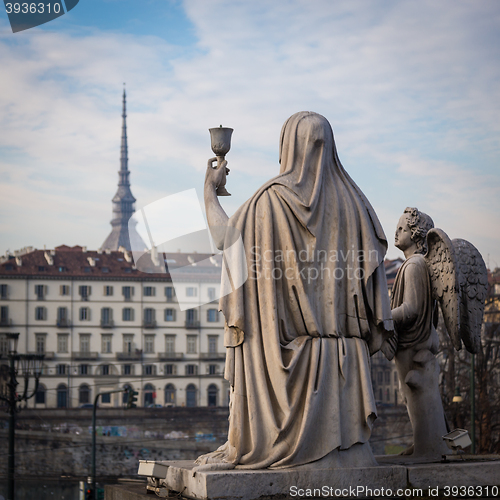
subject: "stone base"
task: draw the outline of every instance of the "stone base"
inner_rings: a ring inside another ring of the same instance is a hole
[[[161,463],[168,466],[167,477],[162,481],[169,490],[180,493],[183,497],[207,500],[261,500],[300,499],[311,497],[327,499],[340,497],[357,499],[392,496],[404,498],[437,497],[438,489],[441,495],[446,493],[445,487],[483,487],[482,495],[496,495],[490,487],[500,485],[500,460],[478,461],[478,457],[470,461],[464,460],[446,463],[410,464],[403,465],[387,463],[388,457],[375,457],[384,463],[376,467],[363,468],[303,470],[299,468],[291,469],[250,471],[246,470],[213,471],[207,472],[193,471],[194,465],[193,461],[166,461]],[[141,500],[147,491],[144,484],[142,495],[135,497],[120,495],[123,491],[123,485],[120,493],[112,491],[114,487],[106,487],[106,500]],[[461,494],[455,495],[450,491],[446,498],[458,498]],[[482,496],[478,492],[473,495],[467,494],[461,498]]]

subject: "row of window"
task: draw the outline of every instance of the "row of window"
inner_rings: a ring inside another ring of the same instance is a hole
[[[48,286],[43,284],[38,284],[34,286],[34,293],[38,300],[44,300],[48,293]],[[79,285],[78,292],[81,298],[85,301],[92,293],[92,287],[89,285]],[[135,293],[135,286],[121,286],[122,295],[125,300],[131,300]],[[156,297],[156,286],[143,286],[143,296],[148,297]],[[172,286],[166,286],[164,289],[164,294],[168,301],[175,299],[175,288]],[[198,297],[198,287],[186,287],[185,292],[185,297]],[[8,299],[9,291],[7,284],[0,284],[0,299]],[[70,285],[59,285],[59,295],[64,296],[69,296],[71,291]],[[103,285],[103,296],[114,296],[114,286]],[[216,299],[216,287],[207,287],[207,298],[211,301]]]
[[[134,334],[123,334],[123,348],[122,352],[132,354],[138,352],[134,342]],[[186,336],[186,354],[198,354],[198,334],[190,334]],[[79,353],[90,353],[91,347],[91,334],[81,333],[79,336]],[[69,353],[69,334],[58,334],[57,341],[57,353]],[[165,334],[165,354],[176,354],[176,334]],[[101,353],[112,353],[112,342],[113,334],[101,334]],[[155,334],[146,334],[144,337],[144,353],[149,354],[155,353]],[[46,333],[35,333],[36,352],[42,354],[46,352]],[[218,341],[219,335],[208,335],[208,353],[213,354],[218,353]],[[0,353],[6,354],[8,349],[8,343],[5,335],[0,335]]]
[[[80,364],[77,368],[78,375],[97,375],[102,376],[115,375],[119,375],[118,369],[115,365],[107,364],[98,365],[93,371],[94,366],[87,364]],[[65,376],[70,374],[70,365],[66,364],[57,364],[55,371],[56,375]],[[153,364],[142,365],[142,374],[157,376],[157,365]],[[194,364],[186,364],[184,367],[184,375],[189,376],[198,375],[198,365]],[[179,375],[177,364],[164,364],[164,375]],[[135,365],[131,364],[121,365],[121,375],[136,375],[135,370]],[[214,364],[206,365],[206,375],[219,375],[219,365]]]
[[[391,383],[391,371],[385,370],[387,371],[378,371],[377,376],[377,381],[378,385],[383,385],[381,384],[390,385]],[[398,383],[398,375],[396,371],[394,371],[393,374],[393,383],[396,384]]]
[[[177,390],[174,384],[168,383],[164,389],[164,398],[165,406],[176,406]],[[65,408],[68,406],[68,388],[66,384],[59,384],[57,388],[57,408]],[[186,406],[191,407],[197,406],[198,402],[198,390],[195,384],[189,384],[186,388]],[[154,404],[157,396],[155,388],[152,384],[145,384],[143,392],[143,405],[148,406]],[[218,406],[219,402],[219,388],[214,384],[210,384],[207,389],[207,406]],[[80,405],[91,403],[91,388],[86,384],[82,384],[78,390],[78,401]],[[46,404],[46,396],[47,388],[41,383],[35,396],[35,404]],[[102,394],[101,399],[103,404],[111,404],[111,394]],[[125,391],[122,396],[122,404],[127,404],[127,394]],[[128,384],[124,388],[133,389]]]
[[[102,307],[100,318],[102,326],[112,326],[113,322],[113,309],[108,307]],[[59,307],[57,310],[57,324],[62,327],[69,326],[69,315],[67,307]],[[156,319],[156,309],[152,308],[146,308],[143,310],[144,318],[144,324],[151,326],[155,325]],[[128,307],[122,309],[122,321],[135,321],[135,309]],[[48,320],[48,315],[47,308],[43,306],[39,306],[35,308],[35,320]],[[195,309],[187,309],[185,319],[188,324],[195,324],[198,320],[198,311]],[[80,321],[90,321],[91,317],[91,309],[88,307],[80,307],[78,313],[78,317]],[[208,309],[206,312],[206,318],[207,322],[219,322],[219,311],[216,309]],[[166,308],[163,315],[166,322],[176,321],[177,315],[176,309],[170,308]],[[9,315],[8,306],[0,306],[0,320],[1,324],[5,325],[9,323]]]

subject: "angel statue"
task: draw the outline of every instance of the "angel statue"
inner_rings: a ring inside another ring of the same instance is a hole
[[[436,329],[438,317],[437,303],[441,308],[446,328],[456,350],[460,350],[463,342],[470,353],[477,353],[481,349],[480,334],[487,288],[487,272],[485,264],[478,250],[470,243],[462,239],[450,240],[444,231],[434,227],[434,223],[428,215],[413,208],[406,208],[398,223],[395,235],[395,246],[403,251],[406,259],[397,274],[392,292],[391,305],[395,334],[385,341],[381,349],[389,360],[394,358],[413,431],[413,445],[403,453],[414,458],[434,459],[450,452],[442,438],[449,430],[444,412],[439,389],[439,366],[436,357],[439,341]]]

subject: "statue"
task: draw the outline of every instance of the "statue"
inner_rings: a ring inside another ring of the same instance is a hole
[[[228,441],[216,451],[197,458],[198,470],[283,468],[296,466],[309,467],[359,467],[376,465],[368,443],[376,411],[370,372],[369,355],[379,350],[384,340],[394,334],[383,261],[388,246],[384,232],[370,203],[342,167],[337,155],[332,130],[327,120],[317,113],[301,112],[289,118],[283,126],[280,141],[280,173],[265,184],[229,219],[218,202],[216,191],[228,172],[225,159],[214,169],[209,161],[205,182],[205,202],[209,227],[219,249],[231,247],[235,231],[241,236],[247,257],[248,279],[242,286],[220,300],[220,309],[225,315],[225,345],[227,349],[225,377],[230,383],[230,408]]]
[[[463,342],[470,353],[477,353],[480,349],[480,333],[487,287],[487,270],[481,255],[471,243],[460,239],[450,240],[444,231],[437,229],[429,216],[415,208],[406,208],[398,223],[395,236],[395,246],[403,251],[406,258],[395,279],[391,301],[392,315],[396,332],[394,336],[384,342],[382,350],[388,359],[394,358],[413,431],[413,445],[403,453],[415,458],[436,459],[450,452],[442,437],[449,432],[439,390],[439,366],[436,357],[439,341],[436,329],[438,318],[437,303],[441,308],[446,328],[456,349],[460,350]]]

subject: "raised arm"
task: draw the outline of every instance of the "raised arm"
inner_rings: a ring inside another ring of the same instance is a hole
[[[221,184],[224,177],[230,170],[226,168],[227,163],[225,160],[216,168],[212,167],[213,162],[218,160],[216,158],[209,159],[206,173],[204,189],[204,199],[207,218],[211,234],[218,249],[223,251],[227,223],[229,219],[219,202],[216,192],[217,187]]]

